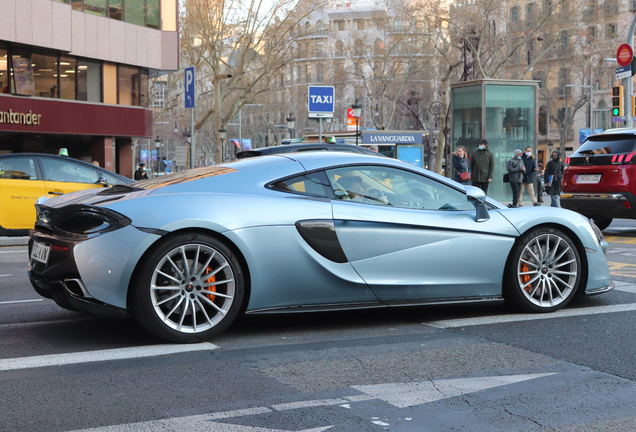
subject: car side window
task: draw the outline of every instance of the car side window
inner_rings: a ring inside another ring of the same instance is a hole
[[[90,184],[94,184],[99,183],[99,175],[97,170],[72,162],[72,160],[57,159],[51,158],[41,158],[42,164],[46,178],[50,181],[66,182]]]
[[[324,172],[321,171],[302,175],[279,181],[273,184],[272,188],[276,190],[295,193],[312,196],[327,198],[331,198],[331,187]]]
[[[326,171],[336,198],[337,199],[376,205],[448,211],[459,210],[474,210],[474,206],[468,202],[464,193],[444,184],[420,174],[395,168],[376,166],[358,166],[340,168]]]
[[[99,174],[107,179],[108,185],[110,185],[127,184],[123,182],[118,178],[105,172],[101,171],[100,170]]]
[[[359,148],[343,147],[335,147],[334,146],[333,151],[344,152],[358,153],[362,153],[364,152],[358,149]]]
[[[36,172],[34,160],[30,157],[9,157],[0,159],[0,179],[27,180],[38,180]]]

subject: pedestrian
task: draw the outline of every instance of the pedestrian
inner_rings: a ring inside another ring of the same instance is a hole
[[[471,176],[471,171],[469,159],[468,159],[466,150],[463,146],[459,146],[455,152],[452,157],[452,163],[455,170],[454,180],[462,184],[467,185],[472,185]]]
[[[564,165],[560,158],[561,154],[559,150],[554,150],[551,154],[551,159],[546,166],[545,175],[547,178],[547,184],[549,187],[549,192],[551,199],[551,207],[560,207],[559,203],[559,199],[561,191],[561,184],[563,176]]]
[[[145,170],[145,161],[144,163],[143,161],[139,163],[139,168],[135,171],[134,176],[134,180],[144,180],[149,178],[147,173]]]
[[[522,207],[522,199],[524,191],[526,188],[534,206],[539,206],[541,205],[537,200],[534,189],[534,183],[535,173],[539,170],[535,159],[532,153],[532,147],[527,146],[521,160],[525,166],[525,170],[523,174],[523,179],[520,190],[517,205]]]
[[[379,152],[379,149],[377,145],[373,144],[369,146],[369,149],[375,152]]]
[[[526,169],[521,156],[522,152],[520,149],[516,149],[513,156],[507,163],[507,169],[509,176],[509,182],[511,186],[513,195],[512,202],[507,207],[514,208],[518,207],[517,202],[518,202],[520,189],[523,179],[523,175]]]
[[[486,139],[482,139],[479,143],[479,149],[473,153],[471,161],[471,173],[473,185],[481,188],[487,195],[488,188],[493,179],[495,164],[494,155],[488,148],[488,143]]]
[[[539,159],[538,164],[539,172],[538,170],[537,177],[537,190],[536,194],[537,198],[537,202],[542,203],[544,202],[543,198],[543,194],[545,190],[544,175],[543,176],[544,170],[544,163],[543,159]]]

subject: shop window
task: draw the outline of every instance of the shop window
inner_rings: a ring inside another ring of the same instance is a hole
[[[3,93],[9,93],[9,85],[8,62],[8,53],[6,49],[0,48],[0,91]]]
[[[139,106],[140,72],[139,68],[120,66],[118,68],[118,72],[119,104],[124,105]]]
[[[77,62],[75,57],[60,57],[59,69],[60,95],[61,99],[76,100],[76,64]]]
[[[92,60],[82,59],[77,61],[77,100],[92,102],[101,102],[101,93],[102,71],[101,62]]]
[[[71,0],[71,3],[70,1],[73,10],[82,11],[83,11],[83,0]]]
[[[34,96],[36,95],[31,58],[31,53],[25,50],[13,49],[11,57],[12,61],[12,67],[13,79],[11,80],[11,93],[17,94]]]
[[[123,18],[123,3],[121,0],[117,1],[115,0],[111,0],[109,3],[109,14],[110,18],[120,20],[124,19]]]
[[[126,0],[124,4],[125,7],[124,12],[124,18],[126,22],[131,23],[136,25],[145,26],[145,0]]]
[[[58,89],[58,70],[57,65],[59,56],[51,54],[43,54],[33,53],[31,60],[32,62],[35,90],[35,95],[39,97],[57,98],[59,94]]]
[[[117,104],[117,65],[110,63],[103,63],[103,102],[110,104]]]

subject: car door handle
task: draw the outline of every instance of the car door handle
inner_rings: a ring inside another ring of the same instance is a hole
[[[48,194],[57,195],[62,195],[65,193],[61,192],[49,191]]]

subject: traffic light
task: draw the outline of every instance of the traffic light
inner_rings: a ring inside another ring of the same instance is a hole
[[[614,86],[612,90],[612,116],[617,117],[622,117],[624,114],[623,88],[623,86]]]

